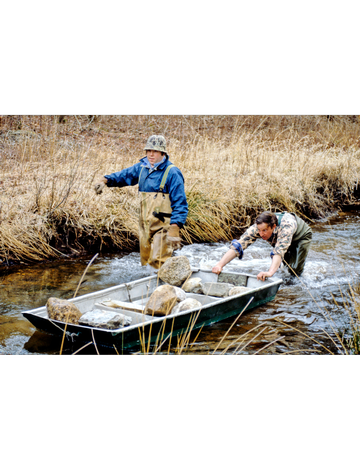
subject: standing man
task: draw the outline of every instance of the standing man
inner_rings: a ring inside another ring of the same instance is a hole
[[[248,228],[239,240],[233,240],[229,250],[217,264],[213,267],[212,272],[219,274],[224,266],[236,257],[242,258],[244,250],[258,239],[261,238],[271,244],[274,248],[270,255],[272,262],[268,271],[259,273],[256,278],[263,281],[268,277],[272,277],[280,266],[283,260],[288,264],[289,270],[292,275],[300,276],[304,269],[305,261],[309,251],[312,237],[312,233],[311,229],[303,220],[293,213],[285,212],[274,214],[270,212],[264,212],[255,219],[255,224]]]
[[[139,236],[141,265],[148,264],[157,270],[170,257],[175,249],[179,249],[181,240],[179,230],[185,223],[188,212],[188,207],[184,187],[184,179],[180,170],[169,161],[169,156],[166,151],[166,139],[160,135],[154,135],[149,138],[145,147],[146,156],[133,166],[105,176],[94,187],[97,194],[101,194],[105,185],[109,187],[119,187],[139,185],[140,205]]]

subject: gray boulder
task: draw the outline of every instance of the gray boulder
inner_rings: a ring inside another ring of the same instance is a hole
[[[202,291],[204,295],[206,295],[218,297],[225,297],[227,296],[229,291],[235,285],[227,283],[209,282],[204,282],[202,286]]]
[[[180,286],[192,273],[189,260],[186,256],[177,256],[168,258],[159,270],[158,275],[165,283],[175,286]]]
[[[123,314],[96,309],[82,315],[79,320],[79,324],[94,327],[109,329],[118,329],[118,328],[130,325],[132,321],[132,318]]]

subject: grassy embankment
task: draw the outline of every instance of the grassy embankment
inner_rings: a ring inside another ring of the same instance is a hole
[[[343,203],[353,203],[360,175],[360,122],[357,118],[337,117],[331,120],[323,116],[134,116],[65,117],[65,121],[57,116],[23,116],[18,118],[2,117],[0,123],[1,178],[0,183],[0,255],[3,265],[15,262],[36,262],[65,255],[75,256],[81,253],[117,249],[126,251],[137,249],[137,220],[138,203],[137,188],[107,189],[98,197],[93,190],[94,183],[99,177],[132,165],[144,155],[143,148],[148,136],[155,133],[166,135],[171,161],[183,170],[189,207],[189,218],[181,233],[185,242],[230,240],[252,223],[256,214],[265,210],[289,210],[310,218],[319,217]]]

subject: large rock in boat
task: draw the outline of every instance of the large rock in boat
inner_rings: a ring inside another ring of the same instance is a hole
[[[94,327],[109,329],[117,329],[131,324],[132,318],[123,314],[104,310],[95,309],[82,315],[79,320],[79,324]]]
[[[175,286],[169,285],[161,285],[155,289],[147,302],[146,307],[145,305],[144,313],[148,315],[163,316],[170,314],[173,308],[177,303],[186,299],[186,293],[181,289]]]
[[[243,293],[250,290],[248,287],[240,286],[235,286],[229,290],[228,295],[229,296],[237,295],[238,294]]]
[[[202,279],[199,277],[194,277],[187,280],[186,280],[182,287],[182,288],[185,292],[192,293],[202,293]]]
[[[165,283],[175,286],[180,286],[192,273],[189,260],[186,256],[177,256],[168,258],[159,270],[158,275]]]
[[[234,285],[229,283],[213,282],[204,282],[202,286],[202,291],[204,295],[206,295],[218,297],[225,297],[227,296],[230,289],[234,287]]]
[[[77,324],[82,314],[78,308],[71,302],[67,300],[52,297],[47,300],[46,306],[47,311],[49,319],[52,319],[68,323]]]
[[[201,302],[193,298],[187,298],[186,300],[182,301],[175,306],[172,310],[171,313],[176,313],[189,310],[196,308],[200,310],[202,306]]]

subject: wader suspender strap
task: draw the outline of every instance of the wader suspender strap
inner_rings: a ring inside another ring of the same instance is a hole
[[[280,224],[282,219],[286,212],[284,212],[277,214],[276,212],[275,215],[277,217],[278,221],[278,227],[280,227]],[[273,259],[273,258],[275,254],[272,250],[270,254],[271,259]]]
[[[140,181],[142,172],[145,167],[146,166],[142,166],[139,174],[138,183],[140,186]]]
[[[168,218],[170,218],[172,213],[160,212],[158,209],[153,212],[153,216],[154,216],[160,220],[160,221],[165,222],[165,217]],[[175,165],[169,165],[166,169],[163,176],[159,189],[159,192],[163,192],[163,191],[166,181],[169,171],[172,167],[175,167]]]
[[[169,165],[166,169],[165,171],[159,188],[159,192],[163,192],[163,191],[166,181],[169,171],[172,167],[175,167],[175,165]]]
[[[281,221],[286,212],[282,212],[284,213],[276,214],[275,215],[277,216],[278,220],[278,226],[280,226]]]

